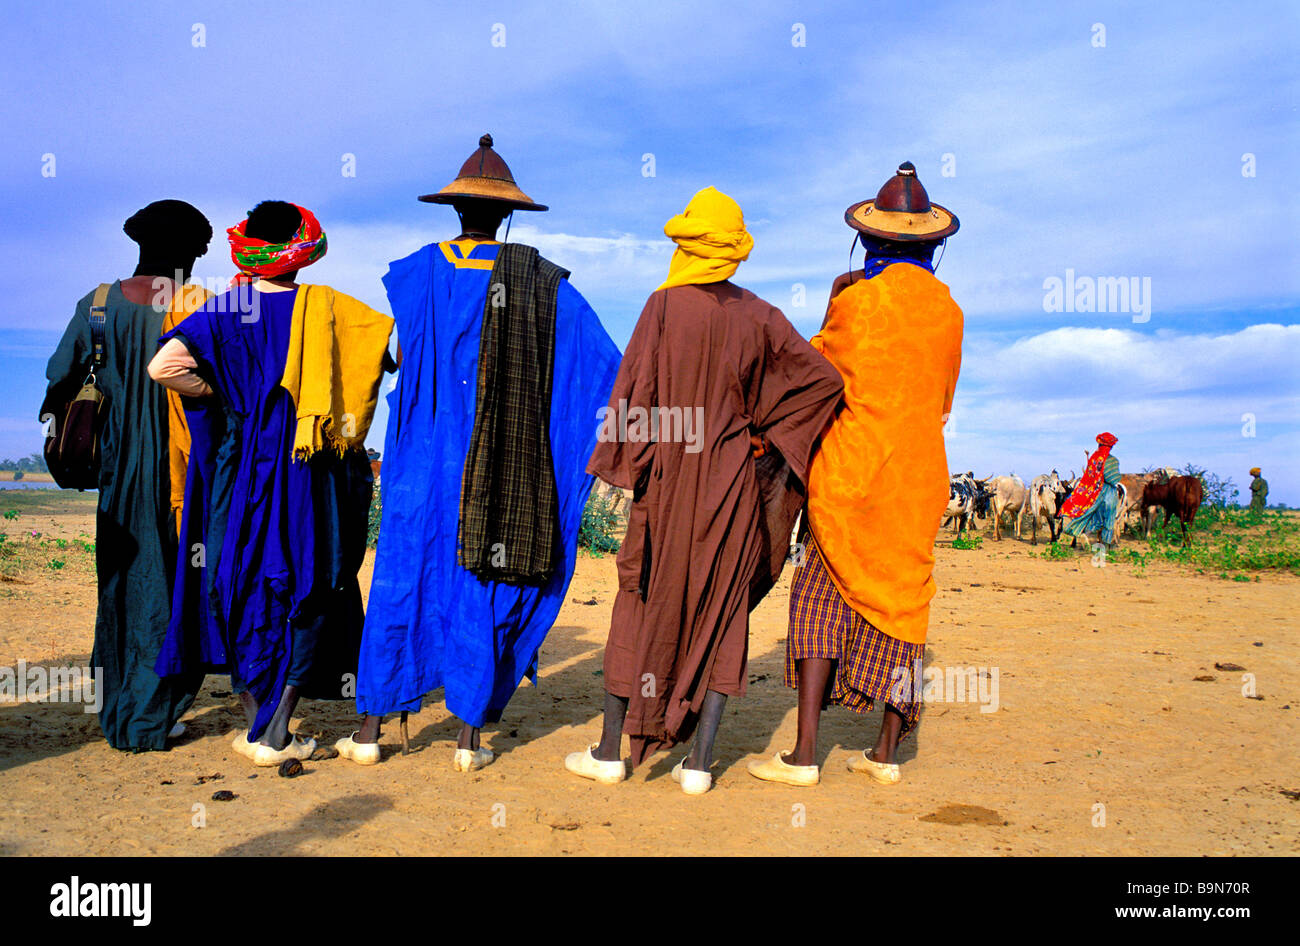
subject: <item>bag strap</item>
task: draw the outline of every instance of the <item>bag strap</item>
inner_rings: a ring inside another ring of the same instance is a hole
[[[106,345],[105,341],[106,331],[107,300],[112,284],[100,284],[95,291],[91,302],[89,318],[92,340],[92,372],[102,367],[106,360]]]

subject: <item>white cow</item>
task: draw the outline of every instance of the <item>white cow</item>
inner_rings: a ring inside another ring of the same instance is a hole
[[[950,476],[950,495],[942,523],[944,527],[956,519],[956,530],[959,534],[969,527],[973,528],[977,526],[977,517],[987,505],[987,479],[980,480],[973,477],[973,472]]]
[[[994,522],[995,539],[1000,541],[1001,516],[1003,512],[1011,512],[1015,519],[1014,534],[1018,539],[1021,535],[1021,516],[1024,510],[1027,496],[1027,491],[1022,480],[1014,475],[997,476],[988,481],[987,487],[991,494],[991,511]]]
[[[1040,519],[1046,519],[1051,541],[1057,541],[1059,527],[1059,509],[1065,495],[1065,487],[1054,468],[1050,474],[1042,474],[1032,479],[1029,490],[1029,509],[1033,530],[1031,544],[1037,545],[1037,532]]]
[[[960,534],[966,527],[968,518],[972,512],[971,501],[963,480],[963,475],[950,476],[950,492],[948,504],[945,510],[941,528],[955,522],[956,531]]]

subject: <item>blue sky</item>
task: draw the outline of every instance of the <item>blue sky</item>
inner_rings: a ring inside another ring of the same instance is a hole
[[[44,363],[81,294],[133,269],[135,248],[121,232],[122,220],[150,200],[177,196],[202,208],[218,234],[195,276],[216,281],[232,273],[223,232],[260,198],[283,198],[312,207],[330,236],[330,255],[306,274],[387,310],[380,280],[389,261],[456,232],[452,211],[414,199],[447,183],[487,130],[523,188],[552,211],[517,215],[511,237],[533,243],[568,270],[621,347],[647,295],[663,278],[671,248],[661,227],[701,186],[716,185],[743,206],[756,248],[734,278],[780,307],[806,336],[817,330],[831,279],[845,268],[852,235],[841,215],[850,202],[872,196],[901,160],[913,160],[932,197],[962,219],[938,270],[967,315],[963,371],[947,442],[952,469],[1021,473],[1076,469],[1097,431],[1112,430],[1124,468],[1196,462],[1244,484],[1249,466],[1264,466],[1273,499],[1300,506],[1300,270],[1297,247],[1300,12],[1294,3],[995,3],[859,3],[613,3],[377,4],[68,3],[6,11],[0,71],[6,133],[0,145],[0,251],[0,458],[38,451]],[[1151,314],[1044,312],[1045,281],[1075,276],[1149,278]],[[355,155],[355,178],[342,174],[344,155]],[[383,411],[370,441],[382,443]]]

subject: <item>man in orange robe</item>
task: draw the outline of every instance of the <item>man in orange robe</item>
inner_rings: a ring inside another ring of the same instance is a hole
[[[934,276],[932,258],[937,247],[958,228],[958,220],[944,208],[931,204],[909,161],[881,189],[876,198],[852,205],[844,216],[866,249],[864,267],[836,279],[824,324],[811,343],[837,368],[845,383],[844,404],[823,436],[809,468],[805,556],[792,582],[785,682],[800,691],[796,749],[748,767],[760,779],[803,785],[817,784],[816,741],[821,708],[831,702],[866,714],[878,699],[887,703],[876,746],[850,761],[849,768],[887,784],[899,781],[896,753],[899,741],[915,727],[920,712],[920,669],[933,594],[933,545],[950,492],[943,428],[951,408],[961,358],[962,314],[945,285]]]

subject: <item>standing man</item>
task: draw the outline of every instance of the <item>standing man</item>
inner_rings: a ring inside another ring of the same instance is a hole
[[[96,566],[99,596],[91,664],[104,670],[100,725],[113,748],[136,751],[165,749],[165,740],[184,731],[178,719],[189,708],[202,681],[202,674],[161,680],[153,669],[169,622],[177,543],[173,479],[184,481],[183,447],[189,443],[183,420],[170,410],[167,393],[149,381],[147,370],[161,332],[186,318],[208,295],[201,287],[186,285],[196,259],[206,253],[213,229],[201,212],[182,200],[160,200],[146,206],[124,222],[124,233],[139,245],[139,259],[133,275],[84,296],[46,368],[49,386],[42,416],[52,413],[61,424],[58,405],[65,404],[92,372],[92,312],[102,328],[103,365],[94,371],[95,383],[105,396],[106,417],[100,433],[101,458],[96,523]]]
[[[934,276],[933,253],[960,226],[955,215],[930,201],[909,161],[872,198],[850,206],[844,217],[866,250],[863,269],[844,274],[834,282],[823,329],[811,342],[845,378],[844,403],[810,463],[804,561],[795,571],[791,589],[785,684],[798,689],[798,732],[794,750],[748,766],[759,779],[803,786],[818,784],[817,737],[822,707],[833,702],[865,715],[879,701],[885,704],[876,744],[850,761],[849,768],[882,783],[898,782],[897,746],[919,721],[921,681],[912,675],[921,666],[934,587],[934,543],[949,497],[949,477],[943,432],[952,404],[961,361],[963,315],[944,284]]]
[[[1251,497],[1249,508],[1252,512],[1262,513],[1267,505],[1268,487],[1267,481],[1262,478],[1260,467],[1254,467],[1249,472],[1253,478],[1250,485]]]
[[[455,770],[468,773],[489,764],[495,755],[480,744],[480,727],[498,720],[523,677],[536,678],[538,649],[557,615],[575,566],[578,529],[593,478],[582,468],[596,441],[598,415],[617,370],[618,352],[592,309],[567,280],[567,273],[526,245],[497,242],[497,230],[514,210],[545,211],[519,188],[486,134],[450,185],[419,200],[452,205],[460,219],[460,234],[392,263],[384,281],[398,328],[400,369],[390,406],[383,460],[383,511],[374,575],[368,602],[357,696],[362,729],[336,743],[341,754],[360,764],[378,763],[382,715],[419,710],[425,693],[442,686],[448,709],[463,722],[452,761]]]
[[[745,695],[749,613],[774,583],[787,556],[813,442],[829,420],[843,388],[835,370],[797,332],[780,311],[729,280],[754,244],[735,201],[710,186],[695,195],[682,213],[667,221],[664,232],[677,243],[666,281],[649,297],[629,344],[606,412],[606,425],[588,468],[608,483],[634,492],[626,537],[617,557],[619,583],[604,660],[604,724],[601,742],[565,758],[568,771],[607,784],[627,777],[620,750],[623,733],[629,734],[633,767],[653,752],[696,736],[690,752],[672,771],[686,794],[702,794],[710,789],[713,740],[728,697]]]
[[[310,210],[282,201],[264,201],[227,232],[238,273],[229,292],[215,298],[168,335],[149,369],[157,382],[184,395],[193,441],[184,507],[180,573],[167,640],[157,664],[160,674],[183,674],[197,669],[230,674],[249,726],[235,735],[234,749],[261,767],[310,756],[316,742],[291,736],[289,726],[299,698],[340,699],[353,696],[348,680],[356,676],[363,612],[357,573],[363,560],[372,480],[364,442],[375,408],[393,320],[329,286],[297,284],[298,272],[326,254],[326,235]]]

